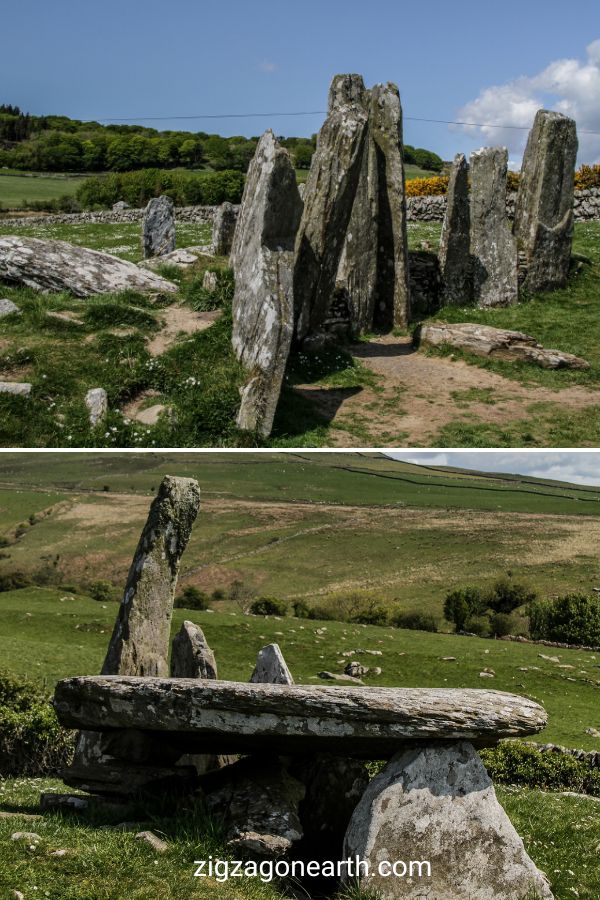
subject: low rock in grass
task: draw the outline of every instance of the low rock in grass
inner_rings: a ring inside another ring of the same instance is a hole
[[[0,318],[10,315],[15,314],[21,314],[21,311],[19,307],[9,299],[5,298],[0,299]]]
[[[11,394],[17,396],[22,396],[26,397],[30,395],[33,386],[29,383],[9,382],[2,381],[0,384],[0,393]]]
[[[166,852],[168,848],[167,842],[161,839],[153,832],[148,830],[149,831],[141,831],[135,835],[135,840],[142,841],[152,848],[155,852],[162,853]]]
[[[89,420],[92,428],[105,419],[108,411],[108,398],[107,393],[102,387],[90,389],[87,393],[85,399],[85,403],[89,413]]]

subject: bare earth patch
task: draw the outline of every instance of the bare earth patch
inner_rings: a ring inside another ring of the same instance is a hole
[[[410,338],[386,335],[351,347],[351,353],[380,377],[381,392],[366,388],[356,392],[307,384],[297,386],[296,390],[316,405],[334,427],[330,433],[330,443],[335,446],[365,446],[366,435],[370,444],[380,446],[382,434],[401,435],[405,446],[433,445],[432,440],[445,425],[465,416],[465,404],[460,395],[474,389],[487,391],[488,395],[484,400],[474,399],[468,403],[468,413],[473,420],[503,426],[511,420],[525,418],[528,404],[544,402],[555,403],[573,410],[600,403],[600,392],[576,386],[557,391],[537,385],[526,386],[460,360],[426,355],[413,349]]]
[[[156,423],[161,412],[166,408],[164,404],[160,403],[151,403],[151,399],[161,396],[158,391],[150,390],[146,390],[123,406],[122,412],[125,417],[139,422],[142,424],[152,425]]]
[[[147,344],[148,351],[152,357],[159,356],[172,346],[181,334],[192,334],[205,330],[217,320],[221,314],[220,310],[215,310],[203,312],[197,312],[184,305],[175,304],[161,311],[161,316],[163,320],[163,327]]]

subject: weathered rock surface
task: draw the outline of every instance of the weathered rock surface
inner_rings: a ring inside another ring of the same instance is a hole
[[[335,298],[338,272],[363,166],[363,151],[367,140],[368,126],[368,95],[361,75],[337,75],[332,80],[329,96],[329,112],[319,134],[304,194],[304,208],[296,242],[294,277],[295,314],[297,335],[300,340],[320,330],[329,313],[331,301]]]
[[[238,427],[268,436],[271,431],[291,343],[293,327],[293,247],[302,207],[296,184],[295,173],[289,154],[276,141],[271,131],[267,131],[260,140],[248,173],[231,255],[235,278],[232,342],[235,353],[249,377],[241,390],[241,404],[237,419]]]
[[[212,238],[212,251],[215,256],[229,256],[232,248],[238,213],[238,209],[229,202],[225,202],[218,207],[213,223]]]
[[[145,843],[156,852],[161,854],[167,851],[169,846],[167,842],[160,838],[153,832],[149,830],[145,830],[137,833],[135,836],[135,840]]]
[[[192,247],[178,249],[159,257],[153,257],[139,261],[138,266],[147,269],[154,270],[164,265],[171,265],[181,269],[186,269],[195,264],[200,256],[205,252],[210,251],[209,247]]]
[[[303,836],[299,815],[299,805],[305,794],[304,784],[289,774],[281,761],[276,758],[266,758],[248,757],[202,779],[201,785],[206,797],[206,804],[212,814],[222,819],[227,829],[226,839],[229,846],[257,857],[279,858],[289,855],[292,848]]]
[[[589,363],[583,359],[562,351],[544,348],[532,337],[524,333],[472,323],[446,323],[437,321],[421,325],[415,333],[415,343],[421,347],[450,346],[481,356],[508,360],[529,362],[547,369],[569,368],[576,369],[589,369]]]
[[[172,200],[164,195],[157,198],[151,198],[145,210],[142,225],[142,250],[144,258],[163,256],[174,251],[176,242],[174,208]]]
[[[71,811],[81,811],[87,809],[89,802],[89,798],[80,795],[68,794],[62,794],[50,792],[42,792],[40,799],[40,808],[44,811],[66,810]]]
[[[541,109],[537,112],[524,155],[515,213],[514,232],[520,249],[525,255],[526,274],[523,285],[530,291],[552,290],[564,286],[568,276],[572,246],[573,226],[574,176],[578,147],[576,125],[575,121],[559,113]]]
[[[86,393],[85,399],[85,403],[89,413],[90,426],[94,427],[106,418],[108,410],[108,398],[106,390],[100,387],[91,389]]]
[[[409,749],[397,754],[369,785],[353,814],[344,843],[343,859],[359,857],[370,864],[371,876],[362,878],[362,886],[378,892],[382,899],[434,897],[438,900],[462,898],[517,900],[530,895],[552,899],[547,881],[527,855],[522,841],[496,798],[492,784],[478,755],[470,744],[462,742],[454,745],[438,745]],[[416,877],[381,877],[377,867],[381,860],[429,861],[432,876]]]
[[[41,291],[68,291],[77,297],[84,298],[96,294],[132,290],[146,293],[177,292],[177,285],[151,272],[145,271],[133,263],[127,262],[109,254],[75,246],[66,242],[26,237],[0,236],[0,279],[12,283],[25,285]]]
[[[60,723],[68,727],[100,730],[121,729],[145,729],[155,733],[177,734],[178,745],[188,747],[200,744],[206,751],[215,747],[220,752],[242,752],[267,745],[275,752],[299,753],[314,750],[328,752],[357,757],[395,752],[399,744],[408,740],[472,740],[487,744],[503,737],[533,734],[543,729],[547,718],[544,709],[527,698],[497,691],[448,689],[365,688],[260,684],[182,679],[88,676],[64,679],[56,687],[54,703]]]
[[[217,288],[218,284],[218,277],[216,272],[208,270],[204,273],[203,280],[203,288],[211,293],[215,292]]]
[[[468,171],[467,161],[463,154],[457,154],[453,163],[449,179],[446,210],[443,222],[439,255],[444,300],[445,304],[463,306],[468,305],[472,296],[470,256],[470,217]]]
[[[218,679],[217,665],[214,653],[209,646],[201,628],[193,623],[185,620],[173,640],[170,667],[171,677],[177,677],[211,679]]]
[[[506,214],[506,200],[508,151],[504,148],[485,148],[473,153],[470,158],[471,182],[470,207],[470,231],[471,261],[474,299],[479,307],[507,306],[516,303],[518,299],[517,256],[516,241],[509,229]]]
[[[31,393],[32,387],[31,383],[8,382],[0,381],[0,393],[11,394],[17,396],[21,396],[28,397]]]
[[[10,315],[15,314],[21,314],[21,310],[14,302],[6,298],[2,298],[4,299],[0,299],[0,318]]]
[[[267,683],[276,684],[293,685],[294,681],[278,644],[271,644],[266,646],[259,651],[255,668],[250,679],[250,683]]]

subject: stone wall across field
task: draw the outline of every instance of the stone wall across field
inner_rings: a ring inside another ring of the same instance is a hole
[[[80,223],[124,223],[141,222],[144,210],[138,208],[115,211],[111,210],[68,214],[36,215],[6,218],[0,217],[0,233],[3,225],[11,227],[22,225],[48,225]],[[447,198],[443,195],[435,196],[407,197],[407,221],[443,221]],[[576,222],[591,221],[600,221],[600,187],[575,192],[574,210]],[[218,206],[187,206],[175,208],[176,221],[183,223],[212,224]],[[516,194],[511,194],[507,199],[507,213],[511,219],[514,214]]]

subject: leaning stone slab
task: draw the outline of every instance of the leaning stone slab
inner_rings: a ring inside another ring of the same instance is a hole
[[[218,678],[215,656],[208,644],[201,628],[193,623],[185,620],[173,640],[170,667],[171,677],[214,679]]]
[[[90,424],[92,428],[97,425],[105,419],[108,411],[108,399],[107,392],[102,388],[92,388],[86,394],[85,399],[85,403],[88,410]]]
[[[293,685],[294,681],[278,644],[271,644],[266,646],[259,651],[255,668],[250,679],[250,683],[267,683],[276,684]]]
[[[584,359],[562,351],[544,348],[532,337],[526,334],[479,324],[465,323],[454,324],[441,322],[433,322],[421,325],[415,333],[415,343],[422,347],[450,346],[480,356],[507,360],[528,362],[547,369],[571,368],[580,370],[588,369],[590,364]]]
[[[6,316],[14,314],[21,314],[21,310],[14,302],[6,298],[2,298],[4,299],[0,299],[0,318],[6,317]]]
[[[228,202],[225,202],[218,207],[213,222],[211,250],[215,256],[229,256],[232,249],[238,213],[238,209]]]
[[[235,280],[232,340],[233,349],[248,377],[241,391],[241,403],[236,422],[239,428],[268,436],[271,431],[291,343],[293,327],[293,248],[302,206],[297,188],[294,168],[288,153],[276,141],[270,130],[261,137],[248,172],[231,257]]]
[[[345,756],[378,758],[397,751],[399,744],[412,740],[468,740],[491,745],[503,737],[535,734],[545,727],[547,716],[542,707],[527,698],[497,691],[452,689],[302,686],[179,679],[88,676],[64,679],[56,686],[54,705],[60,722],[66,727],[98,730],[137,729],[176,736],[179,746],[226,753],[268,748],[278,753],[331,752]]]
[[[470,218],[468,172],[467,160],[463,154],[457,154],[453,163],[449,179],[446,210],[442,227],[439,259],[444,302],[449,305],[465,306],[471,302],[472,295],[470,255]]]
[[[507,306],[518,302],[517,256],[516,240],[509,230],[506,209],[508,151],[504,148],[485,148],[473,153],[470,158],[471,181],[470,212],[472,271],[474,300],[479,307]]]
[[[15,284],[25,285],[41,291],[68,291],[77,297],[84,298],[96,294],[132,290],[144,293],[177,292],[177,285],[151,272],[146,272],[133,263],[127,262],[109,254],[75,246],[64,241],[44,240],[28,237],[0,236],[0,279]]]
[[[173,201],[168,197],[164,195],[157,198],[152,198],[145,209],[142,224],[142,250],[144,258],[165,256],[175,250],[175,222]]]
[[[514,231],[520,251],[524,253],[526,273],[523,286],[532,291],[543,291],[563,287],[566,283],[569,271],[573,231],[574,176],[578,147],[578,141],[575,121],[559,113],[541,109],[537,112],[524,155],[515,212]]]
[[[32,386],[30,383],[7,382],[0,382],[0,393],[11,394],[17,396],[22,396],[26,397],[31,394]]]
[[[430,897],[440,900],[463,898],[518,900],[531,896],[552,899],[547,880],[527,855],[522,841],[496,798],[492,783],[478,755],[469,743],[461,742],[453,745],[436,744],[406,749],[394,756],[383,771],[372,780],[353,813],[344,842],[343,859],[358,858],[369,864],[371,875],[361,877],[361,886],[375,892],[384,900]],[[382,877],[377,866],[383,860],[428,861],[431,875],[424,865],[421,876]]]

